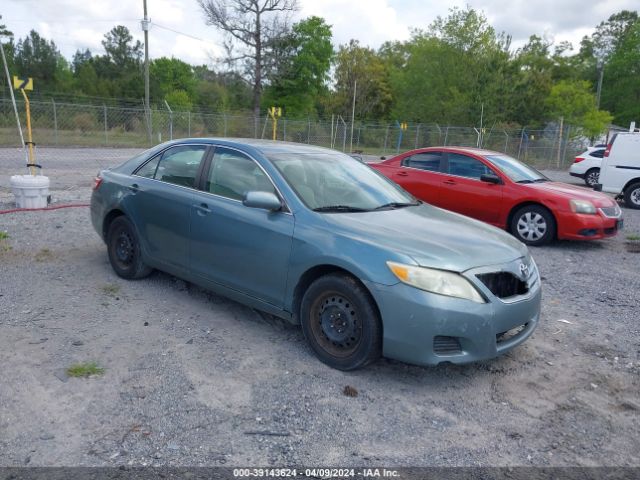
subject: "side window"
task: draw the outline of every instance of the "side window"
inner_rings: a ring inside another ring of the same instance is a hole
[[[214,194],[241,201],[247,191],[262,191],[276,193],[273,185],[268,177],[254,161],[240,152],[219,147],[215,150],[205,190]]]
[[[419,153],[403,159],[402,164],[404,166],[429,171],[439,172],[442,154],[438,152],[430,152],[428,153]]]
[[[450,153],[448,156],[448,174],[475,179],[480,179],[481,175],[493,173],[488,167],[478,160],[461,154]]]
[[[595,150],[589,154],[593,157],[599,158],[603,158],[605,149],[597,149],[599,150]]]
[[[192,188],[195,188],[195,179],[202,159],[207,147],[202,145],[186,145],[171,148],[165,151],[161,158],[155,174],[154,178],[165,182]]]
[[[135,175],[148,178],[154,178],[157,168],[161,155],[158,155],[149,161],[141,167],[135,172]]]

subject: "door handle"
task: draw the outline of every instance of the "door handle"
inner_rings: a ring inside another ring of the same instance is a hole
[[[397,175],[400,176],[406,176],[410,175],[406,172],[400,171],[402,172],[398,172]]]
[[[198,204],[194,205],[197,211],[198,215],[203,216],[207,215],[207,214],[211,213],[211,210],[206,203],[200,203],[202,204]]]
[[[139,191],[139,185],[135,183],[128,187],[131,192],[135,194],[136,193]]]
[[[456,185],[456,182],[453,180],[446,180],[442,182],[445,184],[448,185]]]

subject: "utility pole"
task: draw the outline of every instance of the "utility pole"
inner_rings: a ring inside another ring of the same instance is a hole
[[[148,142],[151,143],[151,120],[149,100],[149,57],[148,36],[148,32],[150,24],[150,21],[148,17],[147,6],[147,0],[143,0],[143,9],[144,17],[141,23],[142,30],[144,31],[144,39],[145,57],[144,64],[145,98],[145,114],[147,118]]]
[[[563,132],[564,118],[565,117],[561,116],[559,122],[559,128],[558,145],[557,160],[556,165],[558,169],[560,167],[562,146]]]
[[[352,106],[351,127],[350,151],[351,152],[353,152],[353,138],[354,128],[355,106],[356,100],[357,84],[357,80],[355,80],[354,83],[354,90]]]
[[[604,61],[600,58],[597,63],[598,69],[599,71],[599,75],[597,87],[597,109],[600,109],[601,93],[603,80],[604,66]]]

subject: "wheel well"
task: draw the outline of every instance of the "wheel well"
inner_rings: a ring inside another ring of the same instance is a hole
[[[625,192],[627,188],[636,183],[640,183],[640,178],[636,178],[632,179],[626,183],[622,190],[622,192]]]
[[[296,323],[300,324],[299,313],[301,304],[304,294],[310,285],[317,279],[323,276],[334,273],[343,273],[355,279],[364,289],[368,293],[375,309],[380,317],[380,311],[375,299],[369,290],[358,277],[351,272],[335,265],[326,264],[313,267],[304,272],[297,284],[294,291],[292,306],[292,320]]]
[[[526,201],[528,202],[523,202],[513,207],[509,213],[507,220],[507,231],[511,232],[511,224],[514,216],[517,211],[521,208],[525,206],[537,206],[543,208],[548,211],[555,223],[556,229],[557,232],[557,225],[558,223],[556,217],[550,209],[544,205],[538,202],[530,201]]]
[[[102,236],[105,241],[109,227],[113,220],[118,217],[125,215],[121,210],[115,209],[109,212],[105,217],[103,222],[102,231]]]

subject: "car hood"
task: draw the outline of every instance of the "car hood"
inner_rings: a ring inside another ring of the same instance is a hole
[[[334,231],[361,241],[378,245],[402,255],[407,255],[414,259],[417,264],[422,266],[460,272],[477,267],[510,262],[528,254],[526,246],[505,232],[482,222],[426,204],[418,206],[371,212],[322,214]]]
[[[542,182],[544,183],[526,184],[526,188],[548,193],[555,194],[568,199],[577,199],[591,201],[595,206],[602,207],[606,207],[614,205],[616,203],[611,198],[604,194],[581,187],[559,182]]]

